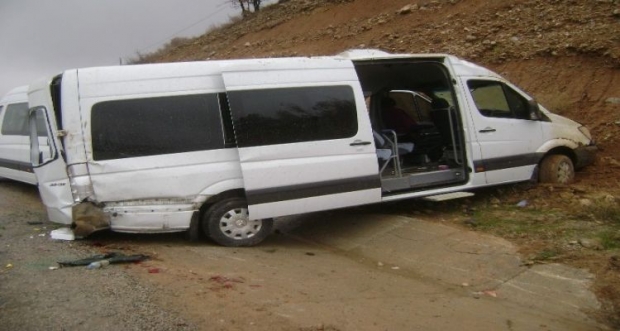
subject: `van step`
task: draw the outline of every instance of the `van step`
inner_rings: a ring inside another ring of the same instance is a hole
[[[468,192],[452,192],[454,193],[441,194],[439,195],[429,196],[422,198],[424,200],[437,202],[450,200],[455,199],[464,198],[474,196],[474,193]]]

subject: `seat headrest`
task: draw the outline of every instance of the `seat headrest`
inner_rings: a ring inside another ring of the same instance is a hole
[[[450,105],[446,99],[441,98],[437,98],[432,100],[431,107],[434,109],[440,109],[449,108],[450,106]]]

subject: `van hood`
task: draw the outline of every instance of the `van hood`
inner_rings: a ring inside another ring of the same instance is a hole
[[[545,115],[554,123],[561,125],[569,126],[573,126],[577,128],[583,125],[575,121],[560,115],[554,114],[546,111]]]
[[[545,126],[549,138],[556,138],[569,140],[578,145],[582,145],[586,146],[592,144],[593,142],[590,132],[583,125],[575,121],[560,115],[554,114],[545,109],[541,109],[550,120],[550,125]]]

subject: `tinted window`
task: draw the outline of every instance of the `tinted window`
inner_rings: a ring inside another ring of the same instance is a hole
[[[28,103],[19,103],[17,104],[11,104],[7,106],[2,127],[1,133],[4,135],[29,135],[28,118]]]
[[[357,117],[354,96],[352,88],[348,86],[335,86],[331,87],[312,87],[258,90],[229,92],[230,101],[238,146],[245,147],[336,139],[352,137],[357,133]]]
[[[214,93],[213,95],[192,95],[111,101],[95,104],[92,109],[92,139],[94,160],[102,160],[185,152],[223,148],[224,143],[217,97]]]
[[[505,86],[506,97],[512,111],[515,117],[521,119],[529,119],[530,117],[528,105],[528,101],[515,91],[508,87],[509,86]]]
[[[484,116],[490,117],[511,118],[528,119],[529,116],[527,104],[527,100],[504,84],[494,81],[481,81],[473,80],[468,82],[469,89],[476,105],[480,113]]]

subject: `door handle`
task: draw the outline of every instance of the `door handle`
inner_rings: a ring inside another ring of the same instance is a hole
[[[349,145],[352,146],[360,146],[369,145],[372,143],[368,141],[355,140],[354,142]]]
[[[496,132],[496,129],[489,127],[487,127],[481,130],[478,131],[481,133],[485,133]]]

